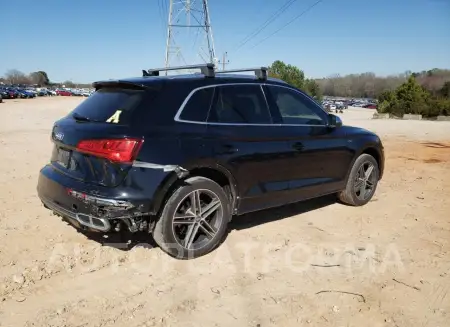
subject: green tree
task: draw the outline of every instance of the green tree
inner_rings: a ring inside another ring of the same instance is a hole
[[[407,82],[399,86],[396,91],[396,97],[399,103],[402,105],[404,113],[419,114],[427,114],[428,108],[428,101],[430,97],[430,93],[424,89],[421,85],[418,84],[415,77],[410,76],[407,81]]]
[[[69,88],[73,88],[77,86],[71,81],[67,80],[68,81],[65,81],[61,84],[65,85],[63,86]]]
[[[383,113],[390,113],[399,116],[410,113],[415,114],[420,114],[426,117],[435,117],[439,115],[450,115],[450,98],[441,97],[441,98],[435,96],[423,86],[417,83],[415,75],[411,75],[406,82],[401,85],[394,91],[388,91],[381,93],[378,99],[379,103],[378,108],[378,112]],[[432,71],[432,75],[436,72]],[[446,93],[445,88],[443,93]]]
[[[269,67],[269,76],[280,79],[297,88],[302,90],[310,95],[319,101],[322,99],[322,91],[320,86],[316,80],[310,79],[305,78],[304,72],[297,67],[278,60],[274,62]]]
[[[30,75],[30,80],[31,80],[33,84],[37,84],[41,86],[46,86],[50,84],[50,81],[46,72],[42,71],[38,71],[36,72],[32,72]]]
[[[397,98],[395,91],[390,91],[388,90],[383,92],[377,97],[378,102],[377,111],[380,113],[385,113],[404,114],[401,112],[397,112],[399,108]]]
[[[314,98],[318,101],[321,101],[322,99],[322,91],[319,85],[315,80],[311,79],[307,79],[306,82],[306,84],[305,91]]]
[[[446,98],[450,98],[450,81],[446,81],[443,86],[439,91],[439,95],[442,97]]]
[[[305,85],[305,79],[304,72],[297,67],[289,64],[285,64],[284,62],[277,60],[269,67],[269,76],[271,77],[278,78],[295,87],[300,89],[304,89]]]

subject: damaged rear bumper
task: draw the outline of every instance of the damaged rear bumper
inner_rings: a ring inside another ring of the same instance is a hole
[[[102,232],[109,232],[111,229],[111,224],[109,220],[110,219],[97,217],[90,215],[75,212],[66,208],[51,200],[43,197],[40,198],[46,208],[53,211],[56,214],[77,223],[79,227],[83,226],[84,227]]]
[[[129,173],[126,180],[122,186],[111,188],[87,183],[67,176],[56,170],[49,164],[40,171],[37,189],[38,195],[45,207],[51,210],[58,215],[66,218],[77,227],[102,232],[119,231],[119,225],[125,225],[132,232],[148,228],[148,218],[154,216],[157,211],[156,200],[161,201],[161,191],[167,187],[161,187],[167,179],[177,178],[175,171],[165,171],[161,169],[143,169],[143,167],[135,167]]]

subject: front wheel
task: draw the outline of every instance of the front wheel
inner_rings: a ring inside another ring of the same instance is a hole
[[[204,255],[212,251],[219,245],[226,233],[231,214],[229,210],[229,202],[228,197],[223,188],[212,180],[202,177],[193,177],[184,181],[183,185],[176,189],[165,204],[160,217],[155,226],[153,233],[153,238],[163,251],[174,257],[181,259],[190,259]]]
[[[374,157],[368,154],[361,154],[356,160],[352,168],[347,181],[346,188],[338,194],[339,199],[345,203],[354,206],[361,206],[366,204],[370,201],[374,194],[379,180],[379,169],[378,164]]]

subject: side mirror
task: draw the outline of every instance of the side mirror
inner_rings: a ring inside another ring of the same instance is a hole
[[[342,126],[342,122],[341,118],[335,115],[331,114],[329,114],[328,117],[328,127],[333,128],[341,127]]]

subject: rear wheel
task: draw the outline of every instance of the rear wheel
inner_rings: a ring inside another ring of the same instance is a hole
[[[376,159],[368,154],[362,154],[356,160],[352,168],[347,182],[346,189],[340,192],[338,196],[341,201],[352,206],[360,206],[364,205],[370,201],[374,194],[379,180],[379,168]]]
[[[181,259],[190,259],[204,255],[215,249],[220,243],[226,233],[231,214],[229,208],[229,202],[228,197],[223,188],[212,180],[202,177],[193,177],[184,181],[184,185],[180,186],[169,198],[162,211],[161,215],[154,228],[153,237],[162,250],[174,257]]]

